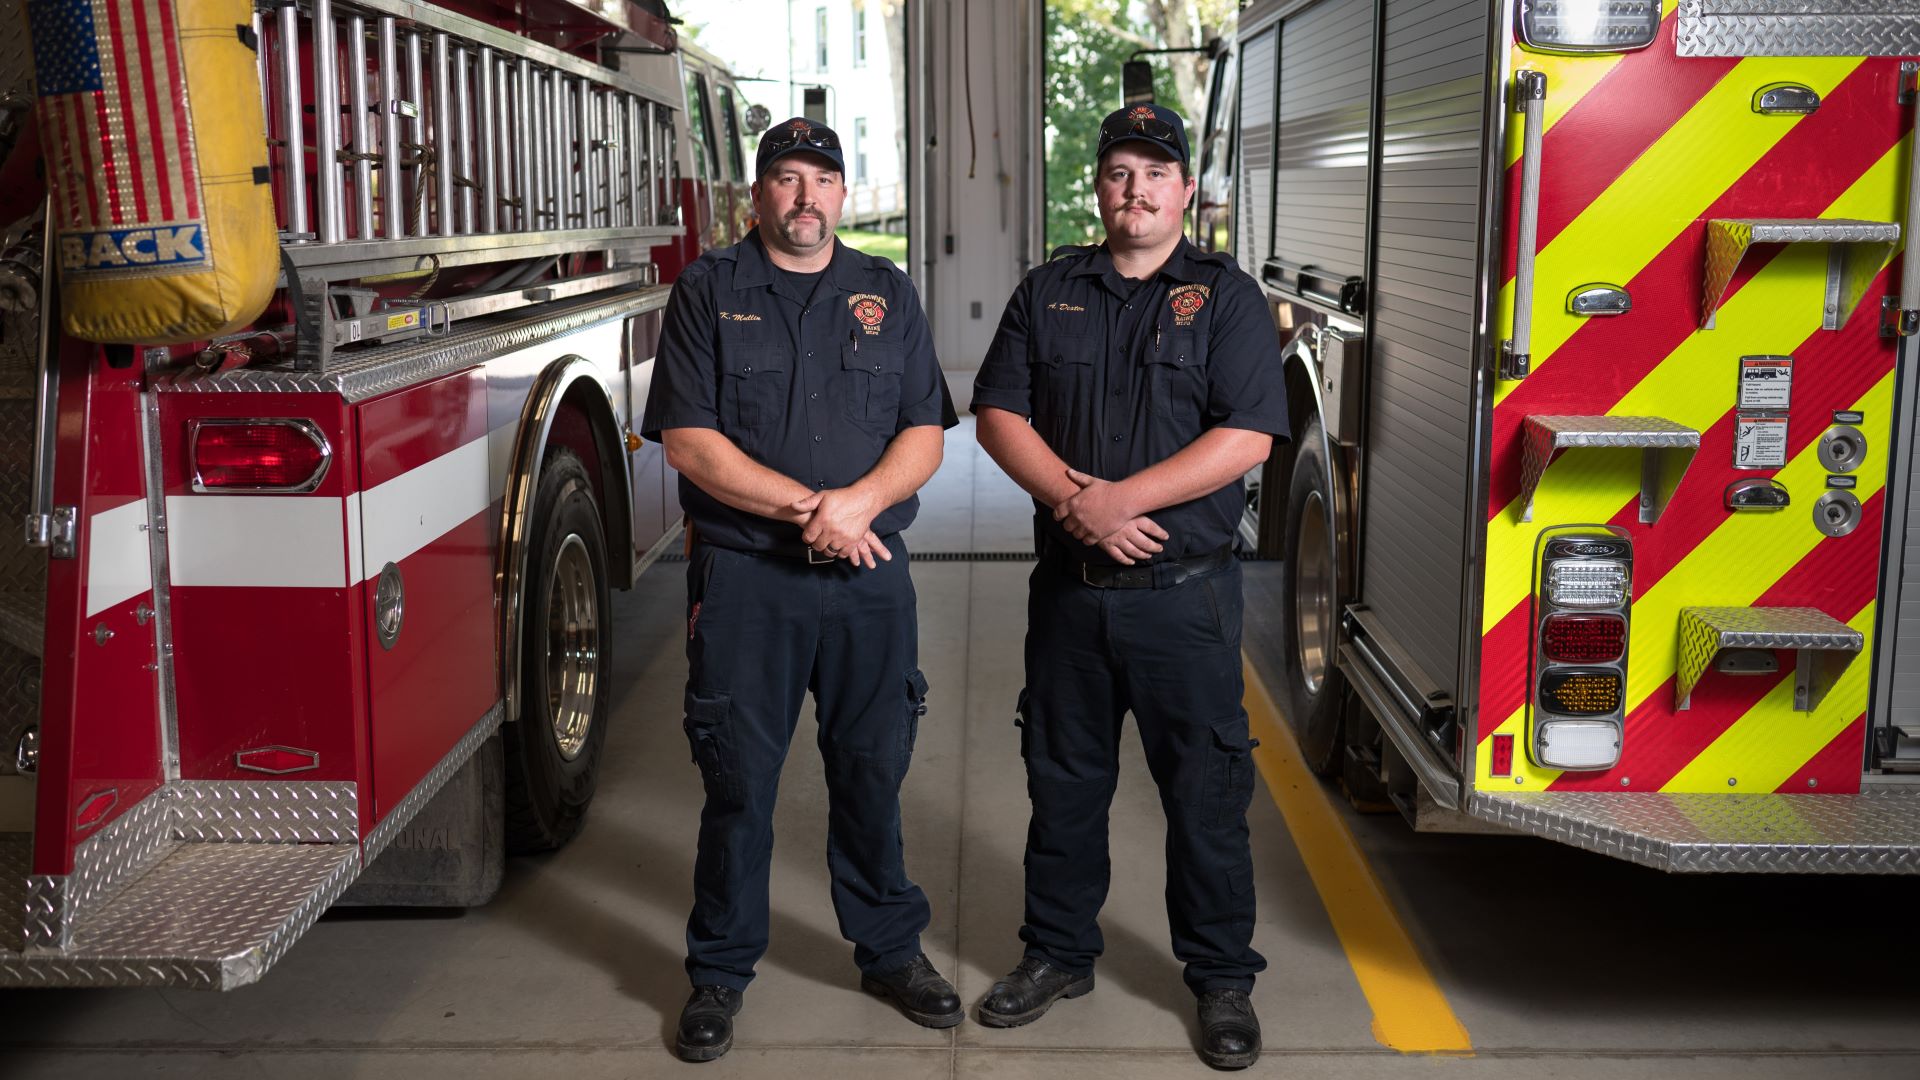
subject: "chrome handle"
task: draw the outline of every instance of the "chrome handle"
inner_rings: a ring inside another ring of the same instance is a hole
[[[35,405],[29,502],[24,524],[26,546],[50,549],[54,558],[72,559],[75,555],[76,517],[73,507],[54,506],[53,475],[58,405],[58,383],[55,356],[57,345],[52,322],[55,312],[51,291],[57,286],[51,273],[43,272],[37,280],[33,302],[38,307],[36,350]],[[44,210],[41,226],[41,258],[43,268],[55,241],[53,216]]]
[[[1510,380],[1524,379],[1530,370],[1531,326],[1539,206],[1544,107],[1547,80],[1543,72],[1525,70],[1514,73],[1512,93],[1512,108],[1524,116],[1523,150],[1514,296],[1513,332],[1511,338],[1503,343],[1499,377]]]

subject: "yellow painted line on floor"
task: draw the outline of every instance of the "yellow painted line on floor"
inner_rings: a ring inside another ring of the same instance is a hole
[[[1472,1055],[1470,1039],[1413,943],[1352,834],[1301,757],[1296,742],[1253,666],[1243,659],[1245,685],[1244,704],[1260,746],[1252,754],[1284,818],[1373,1013],[1372,1034],[1383,1045],[1403,1053]]]

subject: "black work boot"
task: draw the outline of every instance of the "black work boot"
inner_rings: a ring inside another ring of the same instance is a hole
[[[887,972],[862,974],[862,990],[890,999],[910,1020],[930,1028],[950,1028],[964,1021],[964,1011],[954,987],[938,973],[923,952],[910,960],[904,966]]]
[[[729,1051],[733,1042],[733,1017],[741,1008],[743,996],[741,992],[719,986],[708,985],[695,987],[680,1016],[677,1034],[677,1051],[680,1058],[689,1062],[702,1062],[717,1059]]]
[[[1197,1001],[1201,1031],[1200,1057],[1209,1065],[1221,1069],[1241,1069],[1252,1065],[1258,1058],[1261,1047],[1261,1029],[1247,992],[1236,989],[1220,989],[1203,993]]]
[[[1035,957],[1022,958],[1015,970],[995,983],[979,1006],[979,1022],[993,1027],[1014,1027],[1029,1023],[1043,1016],[1057,999],[1083,996],[1094,989],[1095,982],[1093,974],[1073,975]]]

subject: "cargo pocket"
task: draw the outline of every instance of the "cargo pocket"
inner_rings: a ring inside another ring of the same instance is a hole
[[[1259,744],[1248,736],[1248,721],[1244,714],[1216,721],[1211,725],[1210,740],[1206,761],[1203,824],[1210,829],[1237,822],[1244,814],[1250,802],[1253,788],[1253,764],[1250,751]]]
[[[909,669],[906,678],[906,724],[904,730],[905,752],[910,755],[915,748],[920,718],[927,714],[926,700],[930,687],[923,673],[918,669]]]
[[[693,762],[700,767],[708,798],[737,806],[744,802],[744,784],[740,771],[730,718],[731,707],[730,694],[716,692],[689,690],[686,696],[684,727],[691,749]]]

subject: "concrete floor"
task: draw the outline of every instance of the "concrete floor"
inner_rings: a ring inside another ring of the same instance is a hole
[[[1373,1011],[1281,816],[1263,787],[1251,811],[1261,907],[1255,942],[1272,963],[1257,990],[1267,1052],[1252,1074],[1307,1077],[1920,1078],[1920,985],[1911,951],[1920,880],[1675,878],[1531,839],[1415,835],[1395,816],[1358,816],[1325,790],[1469,1038],[1473,1056],[1400,1055],[1375,1040]],[[229,995],[133,990],[0,993],[0,1077],[631,1077],[687,1074],[671,1052],[671,1027],[687,991],[680,961],[700,792],[680,727],[682,565],[660,564],[614,603],[618,673],[602,785],[585,833],[562,853],[512,861],[495,902],[464,914],[361,909],[328,915],[261,984]],[[1206,1073],[1191,1051],[1197,1025],[1164,929],[1159,806],[1134,742],[1113,813],[1116,888],[1102,918],[1109,942],[1098,990],[1024,1029],[926,1031],[863,992],[828,905],[822,770],[805,719],[783,781],[775,862],[773,944],[739,1019],[737,1048],[701,1077],[1031,1077],[1096,1080]],[[934,688],[904,800],[909,868],[934,902],[925,948],[971,1006],[1019,956],[1021,854],[1027,808],[1011,708],[1020,679],[1025,563],[928,561],[917,565],[924,670]],[[1026,501],[972,444],[970,423],[950,434],[948,459],[908,540],[918,551],[1014,551],[1031,544]],[[1250,566],[1250,601],[1270,586],[1274,566]]]

